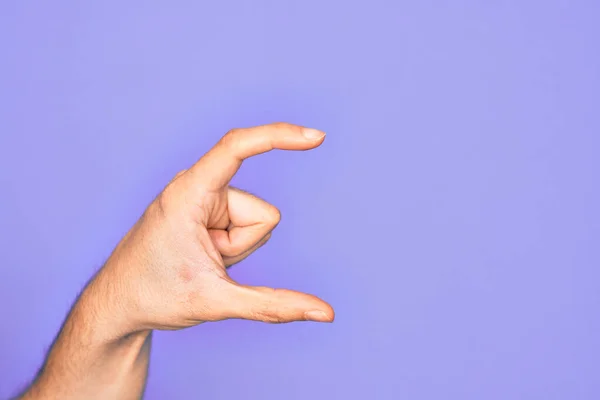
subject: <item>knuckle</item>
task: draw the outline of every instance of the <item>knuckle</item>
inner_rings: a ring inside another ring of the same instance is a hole
[[[291,125],[287,123],[282,121],[278,121],[276,122],[272,122],[274,123],[270,124],[272,128],[278,129],[287,128]]]
[[[278,298],[279,290],[274,288],[263,288],[263,292],[265,292],[268,294],[268,298],[264,300],[261,306],[257,312],[257,319],[263,322],[276,324],[288,322],[284,315],[285,314],[278,304]]]
[[[238,128],[233,128],[224,135],[221,140],[221,145],[228,148],[233,149],[234,149],[238,146],[239,146],[242,129]]]
[[[278,121],[273,123],[270,126],[276,129],[292,129],[296,127],[296,126],[286,122],[282,121]]]
[[[183,169],[176,173],[168,184],[167,187],[172,185],[188,171],[187,169]]]
[[[187,172],[187,169],[184,169],[180,171],[175,175],[174,180],[178,178]]]
[[[162,217],[167,215],[167,208],[168,210],[167,201],[165,198],[164,193],[160,193],[157,197],[155,201],[156,207]]]
[[[169,215],[174,206],[175,201],[175,197],[170,185],[165,190],[158,195],[155,202],[158,209],[160,213],[164,216]]]
[[[288,321],[283,318],[279,316],[275,316],[271,319],[270,323],[279,324],[285,323]]]
[[[267,323],[278,324],[282,323],[287,322],[285,319],[277,314],[273,313],[265,314],[266,313],[261,313],[258,318],[261,321]]]
[[[276,122],[271,125],[275,130],[282,131],[286,131],[294,133],[301,133],[303,129],[301,126],[285,122]]]

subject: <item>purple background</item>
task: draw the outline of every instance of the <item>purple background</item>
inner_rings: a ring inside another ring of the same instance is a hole
[[[31,379],[79,289],[172,175],[195,161],[230,128],[283,120],[324,129],[329,135],[321,149],[303,153],[276,152],[248,161],[233,183],[278,205],[284,216],[269,245],[231,272],[240,282],[293,288],[317,294],[334,304],[338,316],[334,325],[302,323],[277,326],[241,321],[230,321],[156,335],[146,399],[343,399],[600,399],[600,202],[598,153],[600,149],[600,4],[592,1],[301,1],[41,2],[4,0],[0,5],[0,319],[0,399],[13,394]]]

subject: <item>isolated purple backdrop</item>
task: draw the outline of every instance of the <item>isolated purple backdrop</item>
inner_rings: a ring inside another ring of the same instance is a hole
[[[323,129],[329,134],[321,149],[303,153],[272,153],[247,162],[234,183],[278,205],[284,217],[268,246],[230,272],[240,282],[306,290],[332,302],[338,314],[334,325],[303,323],[276,326],[235,320],[155,335],[147,399],[545,399],[600,399],[600,202],[598,153],[600,149],[600,7],[593,1],[414,2],[334,1],[94,2],[3,1],[0,5],[0,321],[0,399],[13,394],[31,379],[79,289],[171,176],[195,161],[230,128],[283,120]]]

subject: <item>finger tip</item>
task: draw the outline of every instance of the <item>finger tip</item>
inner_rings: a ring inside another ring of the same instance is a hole
[[[330,306],[329,305],[329,310],[325,312],[329,319],[330,320],[326,321],[331,323],[334,322],[335,318],[335,313],[334,309]]]
[[[320,308],[326,317],[326,321],[323,322],[333,322],[335,319],[335,311],[333,307],[327,302],[321,299],[320,299],[322,303]]]
[[[326,313],[326,312],[319,310],[312,310],[304,313],[304,319],[308,321],[319,322],[331,322],[330,318]]]
[[[319,309],[310,310],[304,313],[305,319],[309,321],[329,323],[333,322],[335,318],[335,313],[333,309],[329,304],[325,304],[324,307],[320,307]]]
[[[304,128],[303,130],[303,134],[305,138],[312,142],[316,145],[318,145],[323,142],[324,139],[326,135],[326,133],[322,131],[316,129],[310,128]]]

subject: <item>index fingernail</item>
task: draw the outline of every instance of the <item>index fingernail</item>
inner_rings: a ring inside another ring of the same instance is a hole
[[[310,140],[315,140],[320,139],[325,136],[325,133],[321,131],[314,129],[308,128],[304,128],[303,133],[306,138]]]

